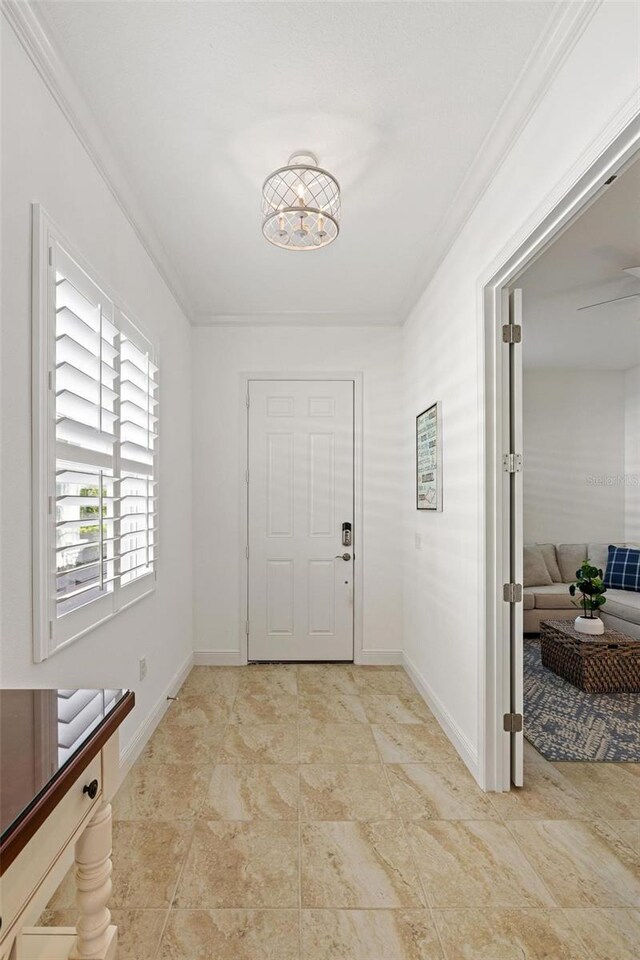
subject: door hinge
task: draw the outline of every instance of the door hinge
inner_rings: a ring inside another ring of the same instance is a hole
[[[522,602],[523,596],[523,589],[522,584],[516,583],[506,583],[503,587],[503,598],[505,602],[512,603]]]
[[[245,621],[245,634],[248,638],[249,635],[249,620]]]
[[[522,326],[518,324],[505,324],[502,328],[502,339],[505,344],[517,344],[522,342]]]
[[[245,483],[248,484],[249,482],[249,472],[247,469],[245,472]]]
[[[503,455],[503,468],[505,472],[512,474],[521,472],[523,467],[523,458],[521,454],[511,453]]]
[[[245,548],[245,555],[248,560],[249,558],[249,548],[248,544]]]
[[[503,717],[503,727],[505,732],[512,733],[520,733],[523,729],[523,719],[522,714],[512,713],[506,713]]]

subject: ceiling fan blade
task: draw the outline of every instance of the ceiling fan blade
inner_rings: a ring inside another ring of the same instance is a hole
[[[625,296],[611,299],[596,303],[587,305],[577,308],[578,311],[589,309],[599,306],[615,302],[632,299],[640,297],[640,293],[635,293],[630,295]]]

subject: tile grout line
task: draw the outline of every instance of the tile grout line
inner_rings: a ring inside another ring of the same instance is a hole
[[[154,954],[154,960],[159,960],[164,937],[168,924],[171,913],[174,909],[174,901],[186,864],[195,836],[195,819],[194,819],[191,833],[191,837],[178,873],[173,891],[169,903],[169,907],[166,913],[160,936],[156,950]]]
[[[577,801],[584,808],[585,816],[569,816],[566,812],[559,816],[503,816],[500,811],[500,804],[493,801],[493,797],[501,794],[487,793],[486,795],[499,820],[506,824],[512,822],[533,822],[545,820],[553,821],[560,820],[575,822],[590,822],[596,819],[589,811],[589,798],[582,788],[573,783],[568,776],[549,764],[554,772],[566,785],[568,795],[575,794],[571,798]],[[535,761],[527,763],[525,759],[525,778],[530,775],[531,767],[544,770],[543,765]],[[524,790],[531,786],[531,780],[523,787],[509,792],[513,795],[518,796],[517,790]]]
[[[598,960],[597,955],[592,950],[588,943],[583,938],[578,929],[575,925],[571,916],[572,908],[560,908],[564,917],[566,918],[571,929],[582,947],[585,951],[585,960]]]
[[[562,906],[552,891],[527,854],[510,825],[514,821],[502,821],[510,836],[521,854],[535,876],[540,882],[549,895],[554,904],[557,908],[562,909]],[[544,821],[529,820],[528,823],[538,823]],[[553,821],[557,823],[562,821]]]
[[[172,911],[176,909],[175,905],[175,899],[195,837],[196,827],[197,822],[202,818],[194,814],[192,833],[191,838],[185,856],[181,865],[165,919],[162,929],[157,948],[154,954],[154,960],[160,960],[164,937],[166,932],[170,917]],[[239,688],[238,686],[235,691],[227,712],[227,716],[220,741],[217,749],[215,758],[210,765],[212,777],[219,759],[227,729],[230,725],[231,716]],[[207,697],[210,693],[216,691],[208,691],[202,696]],[[200,807],[198,812],[203,812],[202,807]],[[203,807],[206,798],[203,798]]]
[[[622,838],[616,832],[603,817],[599,816],[589,820],[551,819],[542,819],[525,821],[531,823],[550,823],[554,824],[565,823],[586,825],[593,827],[602,824],[609,826],[621,846],[635,860],[637,856],[635,849]],[[637,909],[637,906],[624,902],[613,904],[588,903],[570,907],[564,907],[553,894],[550,890],[549,890],[558,908],[565,911],[579,909],[609,909],[630,910]],[[540,878],[547,889],[549,888],[532,863],[511,829],[509,832],[536,874]],[[505,825],[509,828],[509,822]],[[611,891],[617,896],[615,891]]]
[[[431,902],[427,894],[408,834],[405,822],[400,813],[398,802],[393,791],[389,777],[389,773],[380,748],[374,735],[374,740],[391,800],[396,812],[401,828],[403,838],[409,852],[410,859],[416,874],[428,913],[431,919],[432,924],[440,949],[443,960],[446,960],[446,954]]]
[[[626,820],[622,818],[613,818],[610,820],[602,818],[598,818],[609,827],[623,847],[634,855],[640,855],[640,847],[638,852],[633,845],[620,833],[618,828],[615,827],[612,821],[621,820],[625,823],[633,822],[639,818],[634,818]]]

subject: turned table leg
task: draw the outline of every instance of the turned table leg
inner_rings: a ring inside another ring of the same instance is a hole
[[[79,911],[79,917],[76,925],[77,941],[71,956],[72,960],[111,960],[117,956],[117,932],[115,926],[111,925],[111,914],[107,906],[112,888],[111,876],[112,828],[111,804],[102,804],[96,811],[75,845],[76,900]]]

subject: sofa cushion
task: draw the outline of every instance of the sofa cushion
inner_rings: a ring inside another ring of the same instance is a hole
[[[569,584],[565,583],[560,583],[547,586],[538,586],[531,589],[534,596],[535,608],[540,609],[552,610],[557,609],[576,609],[576,616],[580,612],[577,608],[569,592]]]
[[[625,591],[640,592],[640,550],[618,547],[611,545],[608,552],[608,560],[604,579],[605,587],[619,589]]]
[[[602,609],[603,612],[629,622],[640,625],[640,593],[614,589],[609,589],[606,595],[606,603]],[[620,632],[624,632],[623,628]]]
[[[543,584],[552,584],[552,579],[544,559],[540,546],[536,544],[524,546],[524,585],[525,587]]]
[[[563,582],[568,583],[575,582],[576,576],[576,572],[587,557],[587,543],[582,544],[561,544],[557,546],[557,556]]]
[[[555,584],[563,581],[562,575],[558,564],[555,544],[551,543],[546,544],[539,544],[542,553],[548,570],[552,580]]]
[[[534,587],[525,587],[523,593],[523,610],[532,610],[535,606],[535,602]]]

